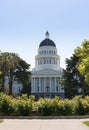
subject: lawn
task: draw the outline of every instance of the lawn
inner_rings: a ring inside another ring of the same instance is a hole
[[[3,122],[2,118],[1,120],[0,118],[0,123]]]
[[[86,124],[88,127],[89,125],[89,121],[86,121],[82,123]]]

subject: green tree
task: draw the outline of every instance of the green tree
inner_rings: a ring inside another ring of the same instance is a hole
[[[23,60],[21,60],[17,68],[16,69],[15,76],[18,80],[19,81],[23,84],[23,88],[21,92],[22,94],[26,94],[30,95],[31,93],[31,82],[30,84],[31,80],[31,71],[29,69],[30,65]]]
[[[27,94],[27,96],[31,95],[31,82],[27,83],[29,84],[25,84],[24,83],[23,88],[21,92],[21,94]]]
[[[88,40],[84,40],[84,41],[81,45],[81,46],[76,48],[75,51],[76,54],[79,58],[80,59],[78,69],[79,71],[84,77],[85,82],[89,85],[89,41]]]
[[[15,73],[15,77],[18,78],[19,81],[23,84],[28,84],[29,80],[30,80],[31,72],[29,69],[30,65],[23,60],[21,59],[18,66],[17,67]]]
[[[9,95],[12,95],[12,87],[13,81],[17,78],[22,84],[26,84],[29,80],[30,71],[29,70],[28,72],[29,68],[30,65],[28,64],[23,60],[16,54],[15,53],[3,52],[5,53],[1,53],[0,58],[0,69],[1,73],[2,85],[2,90],[4,93],[4,88],[5,76],[8,76],[9,78]]]
[[[79,94],[78,90],[80,89],[78,88],[82,88],[82,85],[85,84],[84,80],[81,75],[77,68],[79,61],[79,57],[74,54],[73,53],[72,57],[69,58],[71,59],[66,58],[66,68],[67,69],[63,70],[63,76],[62,77],[63,81],[62,79],[61,83],[64,87],[65,91],[65,96],[66,98],[70,98],[74,97],[74,96]]]
[[[4,93],[4,87],[5,77],[7,74],[10,78],[9,86],[10,90],[10,94],[11,93],[12,79],[13,79],[12,74],[13,71],[17,65],[19,61],[19,59],[18,55],[14,53],[4,52],[5,53],[1,53],[0,56],[0,69],[1,73],[2,85],[2,90]]]

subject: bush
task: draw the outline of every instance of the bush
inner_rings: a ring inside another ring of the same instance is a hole
[[[0,93],[0,115],[16,115],[21,116],[38,115],[46,116],[55,115],[61,115],[65,116],[68,115],[82,115],[89,114],[89,96],[87,96],[84,98],[81,97],[83,96],[77,96],[75,97],[71,100],[65,99],[63,100],[57,97],[53,98],[55,99],[44,98],[46,99],[41,98],[40,100],[36,102],[35,103],[34,98],[33,96],[27,97],[27,95],[22,95],[21,97],[15,98],[12,97],[2,93]]]
[[[88,101],[85,99],[80,99],[77,101],[77,105],[75,109],[76,110],[76,114],[81,115],[89,114],[89,101]]]
[[[20,96],[17,100],[16,98],[16,103],[14,105],[16,109],[15,108],[15,113],[18,115],[25,116],[30,115],[32,111],[32,108],[33,104],[32,106],[34,98],[32,97],[28,98],[26,94],[24,96],[23,94],[21,98]]]
[[[77,106],[75,110],[76,110],[76,114],[81,115],[85,115],[85,113],[86,113],[83,105],[80,99],[77,104]]]
[[[0,112],[4,114],[2,115],[11,115],[14,111],[14,109],[12,105],[12,97],[8,96],[4,94],[0,94]]]
[[[26,104],[19,104],[18,107],[18,111],[19,115],[24,116],[25,116],[29,115],[31,111],[30,107]]]
[[[57,98],[53,99],[44,99],[40,100],[40,105],[39,103],[38,110],[39,114],[46,116],[53,115],[71,115],[72,114],[72,110],[71,103],[69,100],[61,100]]]
[[[48,116],[53,114],[53,108],[51,103],[51,99],[45,98],[47,99],[40,99],[38,108],[38,112],[39,114],[44,116]]]
[[[56,108],[56,114],[59,115],[65,115],[63,116],[68,115],[72,115],[72,111],[71,102],[68,100],[60,100]]]
[[[0,94],[0,113],[2,113],[2,115],[18,115],[25,116],[30,114],[32,110],[33,97],[29,98],[26,97],[26,95],[23,95],[23,96],[16,99],[11,97],[12,96],[9,96],[5,94]]]

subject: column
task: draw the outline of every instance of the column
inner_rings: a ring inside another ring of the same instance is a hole
[[[50,79],[50,92],[52,92],[51,83],[51,76]]]
[[[57,85],[58,89],[57,94],[59,91],[59,85],[58,80],[59,82],[59,78],[57,76]]]
[[[44,58],[42,58],[42,64],[44,64]]]
[[[55,78],[55,94],[56,92],[56,76]]]
[[[34,91],[33,81],[33,77],[31,80],[31,93],[35,92]]]
[[[46,91],[46,77],[44,77],[44,94]]]
[[[41,78],[39,76],[39,93],[41,93]]]
[[[35,82],[36,81],[34,77],[34,93],[36,93],[36,89]]]

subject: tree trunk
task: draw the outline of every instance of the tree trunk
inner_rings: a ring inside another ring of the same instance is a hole
[[[10,69],[10,73],[9,86],[9,95],[12,95],[12,90],[13,78],[13,69]]]
[[[4,92],[4,84],[5,80],[4,77],[6,76],[2,75],[2,84],[1,82],[2,87],[1,91]]]

